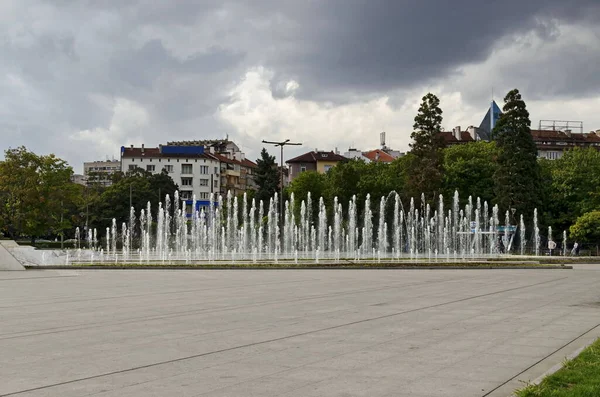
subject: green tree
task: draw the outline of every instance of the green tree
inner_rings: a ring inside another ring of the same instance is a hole
[[[35,242],[36,237],[45,236],[54,236],[62,234],[73,226],[69,210],[76,206],[79,190],[77,186],[71,182],[72,170],[65,161],[51,154],[41,156],[29,151],[24,146],[14,149],[8,149],[5,153],[5,160],[0,163],[0,198],[2,202],[0,209],[1,213],[0,217],[2,230],[11,237],[28,236]]]
[[[423,97],[413,126],[414,130],[411,135],[413,141],[411,144],[411,152],[414,156],[414,161],[411,162],[411,168],[408,188],[411,195],[418,196],[423,192],[430,199],[434,200],[441,190],[443,170],[442,153],[445,143],[441,134],[442,111],[440,107],[440,101],[434,94],[429,93]]]
[[[551,186],[549,197],[551,201],[548,206],[549,219],[553,220],[552,226],[563,230],[573,223],[579,217],[586,213],[600,208],[600,152],[592,148],[575,148],[565,152],[560,159],[552,161],[547,160],[543,162],[549,170],[550,177],[544,177],[544,186]]]
[[[290,184],[287,189],[289,195],[294,194],[295,204],[294,213],[299,220],[301,204],[302,201],[307,201],[308,193],[311,192],[311,203],[313,211],[313,222],[316,222],[318,214],[318,205],[320,196],[325,196],[325,192],[327,181],[327,176],[314,171],[307,171],[299,174]],[[331,206],[328,202],[326,207],[330,208]]]
[[[600,242],[600,211],[599,210],[588,212],[577,218],[576,222],[570,227],[570,237],[576,241],[587,243],[596,243]]]
[[[502,114],[493,131],[493,136],[496,141],[499,150],[498,159],[498,167],[494,175],[494,189],[496,200],[502,211],[512,208],[516,209],[516,213],[531,216],[533,210],[541,204],[540,198],[541,188],[540,169],[537,158],[537,149],[531,135],[529,113],[519,91],[515,89],[507,93],[504,99],[505,103]]]
[[[280,176],[275,157],[269,154],[264,147],[261,152],[261,157],[256,161],[257,165],[257,168],[254,175],[255,181],[258,187],[255,197],[257,203],[262,200],[264,206],[268,206],[270,198],[274,196],[274,195],[279,189]]]
[[[497,169],[497,165],[496,160],[498,155],[498,151],[495,142],[488,142],[481,141],[458,145],[451,146],[443,150],[444,186],[443,191],[446,199],[450,201],[455,191],[458,191],[461,199],[466,200],[469,196],[478,197],[483,201],[490,203],[494,200],[494,175]]]
[[[367,165],[363,160],[353,159],[339,163],[334,167],[330,169],[326,175],[327,179],[326,188],[324,194],[327,198],[326,203],[330,206],[334,197],[338,197],[338,202],[342,204],[345,209],[354,194],[360,201],[364,200],[364,192],[359,190],[360,180],[366,172]]]
[[[135,170],[129,171],[125,174],[116,175],[113,179],[113,184],[105,189],[99,197],[94,206],[94,218],[97,222],[90,227],[102,228],[110,226],[114,217],[119,225],[129,220],[130,204],[134,207],[137,215],[141,209],[145,209],[149,201],[151,205],[151,213],[156,220],[156,218],[159,201],[164,202],[166,195],[169,195],[172,201],[174,198],[174,194],[178,187],[165,170],[157,174],[153,174],[137,167]]]

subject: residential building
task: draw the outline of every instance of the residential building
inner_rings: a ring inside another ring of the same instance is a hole
[[[333,151],[328,152],[315,150],[304,154],[286,161],[290,170],[289,177],[290,183],[294,179],[301,173],[307,171],[315,171],[321,173],[325,173],[341,161],[347,160],[347,158]]]
[[[245,155],[236,144],[228,139],[204,140],[169,142],[170,145],[187,146],[204,146],[206,153],[219,160],[220,178],[220,194],[226,194],[229,190],[235,195],[240,195],[249,190],[256,190],[257,186],[254,177],[257,164],[245,158]]]
[[[404,155],[404,153],[390,148],[386,146],[385,140],[386,134],[385,132],[380,132],[380,148],[368,151],[361,151],[355,148],[349,148],[347,152],[344,153],[344,157],[351,159],[359,159],[364,161],[368,163],[371,162],[377,162],[390,163],[395,159]]]
[[[592,147],[600,151],[600,130],[592,131],[588,133],[577,133],[570,130],[561,131],[557,130],[531,130],[532,136],[538,150],[538,157],[553,160],[561,158],[565,151],[577,147],[585,148]]]
[[[368,152],[363,152],[363,156],[369,160],[371,162],[392,163],[395,159],[395,157],[385,151],[381,149],[374,149],[376,150],[366,151]]]
[[[220,159],[206,152],[204,146],[162,144],[156,148],[145,148],[143,143],[141,147],[121,147],[121,171],[126,172],[139,168],[155,174],[165,170],[179,187],[180,198],[186,201],[191,212],[191,206],[195,195],[197,201],[196,210],[210,206],[210,193],[220,193]]]
[[[104,161],[84,162],[84,175],[85,183],[89,185],[92,184],[104,186],[106,187],[112,185],[112,175],[121,170],[121,163],[117,160],[108,160]]]
[[[466,130],[462,130],[461,126],[454,127],[451,131],[442,131],[441,134],[447,146],[478,141],[490,141],[492,136],[492,131],[502,113],[496,102],[493,99],[489,107],[480,124],[479,127],[469,126]]]
[[[73,174],[71,177],[71,182],[85,186],[87,185],[87,181],[84,175],[80,174]]]

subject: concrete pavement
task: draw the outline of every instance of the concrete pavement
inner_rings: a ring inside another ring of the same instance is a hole
[[[506,396],[524,381],[535,379],[572,352],[600,335],[600,265],[578,266],[573,270],[284,270],[193,271],[115,270],[2,272],[0,278],[0,396],[194,396],[396,396],[435,397]]]

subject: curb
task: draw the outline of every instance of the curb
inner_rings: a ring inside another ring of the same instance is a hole
[[[79,266],[54,265],[52,266],[26,266],[26,270],[569,270],[574,268],[571,266],[350,266],[346,265],[326,266],[275,266],[271,267],[267,266],[233,266],[205,265],[191,266],[187,265],[171,266],[155,265],[143,266],[105,266],[101,265]]]

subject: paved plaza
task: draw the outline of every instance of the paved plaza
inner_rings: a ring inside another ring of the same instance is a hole
[[[298,397],[321,396],[396,396],[434,397],[507,396],[524,381],[533,380],[600,335],[600,265],[579,265],[573,270],[240,270],[236,271],[160,270],[55,270],[0,273],[0,396],[96,396],[100,397],[153,396],[275,396]]]

